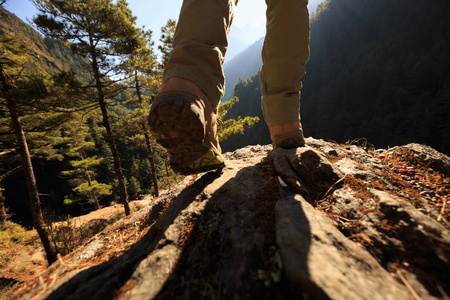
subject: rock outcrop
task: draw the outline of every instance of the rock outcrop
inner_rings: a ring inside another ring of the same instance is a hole
[[[272,149],[271,146],[251,146],[226,154],[227,166],[222,170],[189,177],[140,211],[110,226],[77,251],[59,259],[34,281],[10,293],[10,299],[317,299],[447,299],[450,292],[450,244],[449,217],[450,159],[426,146],[412,144],[383,151],[370,152],[356,146],[336,144],[308,138],[306,147],[294,150]]]

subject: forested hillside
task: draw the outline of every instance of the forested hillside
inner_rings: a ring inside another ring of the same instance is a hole
[[[51,222],[65,217],[78,215],[121,200],[121,192],[114,168],[114,162],[98,100],[98,93],[89,55],[84,55],[74,42],[65,43],[57,39],[43,36],[12,14],[0,7],[1,56],[0,61],[2,67],[0,131],[1,199],[1,211],[4,203],[9,219],[28,227],[33,224],[26,178],[21,168],[22,164],[11,121],[12,115],[7,99],[16,106],[18,119],[21,124],[31,156],[38,193],[45,220]],[[142,32],[142,42],[139,54],[133,54],[136,60],[139,55],[141,70],[134,69],[126,54],[118,55],[120,50],[117,44],[114,54],[103,41],[101,52],[118,59],[105,59],[100,64],[100,80],[108,120],[115,137],[124,175],[128,199],[133,200],[144,194],[158,194],[158,188],[170,187],[176,177],[166,164],[166,155],[162,148],[154,148],[150,157],[147,146],[157,147],[152,143],[146,146],[145,131],[140,127],[160,77],[158,71],[159,65],[153,53],[151,34]],[[144,67],[153,75],[143,79]],[[112,75],[121,80],[116,82],[107,78]],[[152,178],[151,170],[155,170],[156,182]],[[139,86],[139,94],[134,90]]]
[[[161,31],[159,50],[162,54],[160,59],[155,51],[153,33],[138,27],[126,1],[99,0],[91,6],[72,0],[70,5],[60,1],[47,0],[34,2],[39,12],[33,20],[35,27],[41,34],[1,7],[0,36],[0,227],[8,220],[30,227],[37,224],[49,225],[54,221],[83,214],[116,203],[122,203],[126,214],[130,213],[129,201],[139,199],[148,194],[158,196],[160,190],[171,188],[175,182],[183,178],[171,170],[167,152],[152,139],[147,124],[148,112],[161,84],[162,71],[172,50],[172,42],[176,22],[169,19]],[[235,102],[230,102],[220,107],[218,134],[224,139],[240,132],[255,123],[258,119],[244,118],[222,122],[221,117]]]
[[[301,105],[302,122],[306,136],[344,142],[363,137],[378,148],[413,142],[425,143],[445,153],[450,154],[450,68],[450,21],[448,14],[450,2],[443,0],[434,1],[418,0],[411,1],[329,0],[320,5],[311,20],[311,55],[303,82]],[[259,109],[258,78],[254,76],[247,85],[253,90],[243,92],[240,85],[235,92],[241,101],[230,114],[256,115]],[[250,133],[245,137],[238,137],[224,144],[227,150],[238,148],[247,143],[266,143],[268,136],[255,136]],[[252,103],[247,105],[252,111],[245,111],[243,105],[247,102]],[[253,98],[242,97],[239,93],[252,94]],[[261,121],[257,126],[264,126]],[[256,80],[255,85],[250,82]]]
[[[0,7],[0,34],[4,35],[8,34],[12,35],[15,39],[25,41],[30,46],[29,53],[31,60],[27,67],[34,69],[34,71],[52,75],[54,75],[62,71],[69,71],[76,72],[80,76],[82,80],[88,80],[89,77],[87,72],[80,71],[79,66],[87,62],[84,58],[74,55],[66,45],[62,42],[54,39],[43,37],[29,25],[25,23],[13,14]]]
[[[262,61],[260,53],[263,45],[264,38],[261,38],[246,49],[237,55],[231,60],[224,65],[224,71],[226,78],[225,93],[222,101],[227,101],[232,98],[234,89],[236,84],[238,83],[239,79],[246,79],[250,77],[261,67]]]
[[[223,154],[227,167],[186,177],[176,175],[169,166],[167,152],[151,137],[148,122],[149,110],[161,85],[162,73],[170,55],[176,22],[169,19],[162,29],[156,54],[153,32],[139,28],[126,0],[31,0],[38,12],[33,19],[34,27],[43,37],[6,11],[1,9],[0,34],[0,298],[15,299],[324,299],[445,299],[450,292],[450,243],[449,220],[450,158],[426,145],[413,143],[380,151],[368,151],[356,145],[342,144],[310,137],[297,149],[273,149],[272,145],[250,146]],[[448,149],[449,51],[448,3],[443,1],[327,0],[312,18],[311,58],[303,92],[302,113],[306,135],[344,141],[364,136],[378,147],[414,141],[434,145],[441,150]],[[251,78],[237,82],[233,99],[218,106],[217,135],[222,141],[247,129],[261,118],[259,75],[253,69]],[[224,146],[226,152],[235,144],[269,143],[267,126],[261,121],[247,132]],[[167,131],[174,143],[187,139]],[[162,126],[169,126],[173,118],[159,117]],[[190,165],[208,163],[207,154]],[[179,122],[184,124],[195,129],[195,122]],[[189,114],[183,106],[179,115]],[[0,8],[9,0],[0,0]],[[231,119],[223,117],[231,110]]]
[[[230,110],[226,117],[243,116],[254,116],[259,117],[260,121],[251,128],[247,129],[244,134],[234,136],[227,140],[228,141],[220,142],[224,152],[233,151],[245,145],[257,145],[255,144],[265,145],[271,143],[269,130],[264,120],[263,113],[261,107],[261,97],[259,73],[257,73],[245,80],[240,79],[236,85],[233,94],[238,97],[240,101],[234,106]]]

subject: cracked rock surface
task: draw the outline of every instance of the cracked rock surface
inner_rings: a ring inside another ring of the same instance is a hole
[[[224,155],[227,161],[223,170],[188,177],[143,209],[107,228],[78,250],[62,258],[51,266],[36,281],[20,287],[8,295],[12,299],[152,299],[448,299],[450,271],[449,193],[450,187],[450,159],[426,146],[414,144],[373,152],[355,146],[338,144],[308,138],[306,147],[293,150],[274,149],[270,146],[249,146]]]

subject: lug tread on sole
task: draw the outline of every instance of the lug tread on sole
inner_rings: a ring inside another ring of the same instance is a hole
[[[158,143],[167,149],[170,155],[171,164],[175,171],[178,169],[183,173],[186,168],[194,161],[206,153],[209,149],[204,146],[205,136],[205,131],[199,111],[188,101],[181,98],[168,98],[158,103],[156,107],[152,108],[152,112],[149,117],[149,124],[153,135]],[[174,136],[173,132],[177,134]]]

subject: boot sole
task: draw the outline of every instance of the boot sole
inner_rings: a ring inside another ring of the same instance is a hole
[[[215,152],[213,148],[209,147],[209,142],[207,138],[205,126],[206,126],[205,117],[198,107],[188,100],[178,96],[167,96],[155,103],[150,112],[149,119],[150,129],[157,142],[168,150],[170,157],[170,163],[173,170],[178,173],[185,175],[200,173],[224,167],[224,162],[220,154]]]

